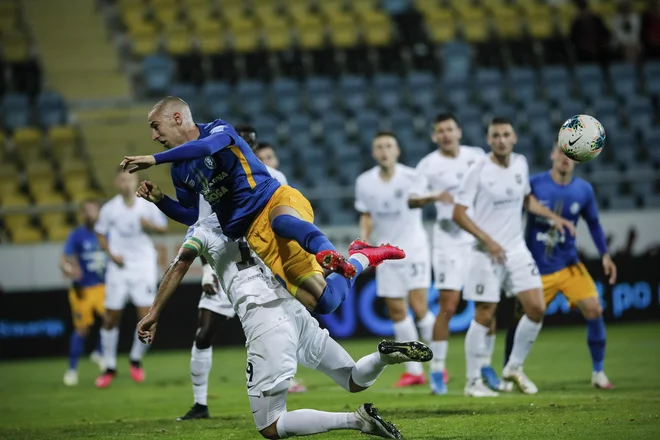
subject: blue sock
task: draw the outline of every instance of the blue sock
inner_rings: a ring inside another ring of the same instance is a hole
[[[348,279],[337,273],[332,273],[326,277],[326,286],[321,297],[318,302],[314,312],[322,314],[327,314],[331,313],[337,309],[341,303],[345,300],[347,295],[354,283],[356,278],[364,269],[361,263],[356,259],[352,257],[347,260],[354,265],[356,269],[356,276],[350,279]]]
[[[606,343],[606,334],[604,320],[602,316],[596,319],[587,320],[587,341],[592,359],[593,371],[598,372],[604,370],[604,362]]]
[[[305,251],[314,255],[323,250],[336,250],[334,246],[328,239],[314,224],[290,215],[278,215],[272,222],[272,228],[275,233],[281,237],[297,241]]]
[[[74,330],[72,333],[70,340],[69,361],[69,367],[72,371],[77,369],[78,362],[80,355],[84,352],[85,337],[81,336]]]
[[[96,351],[100,354],[103,354],[103,350],[101,341],[100,334],[97,341],[97,345],[95,351]]]

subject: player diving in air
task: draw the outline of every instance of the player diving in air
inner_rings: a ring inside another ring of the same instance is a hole
[[[326,374],[339,385],[351,393],[362,391],[372,385],[387,365],[413,361],[426,363],[432,356],[431,350],[422,343],[384,341],[379,344],[377,351],[362,358],[355,362],[347,352],[322,329],[308,311],[285,290],[249,248],[245,241],[233,241],[226,238],[215,214],[199,221],[189,229],[185,242],[165,273],[150,312],[138,325],[138,333],[143,341],[152,342],[162,310],[197,256],[204,255],[214,268],[222,286],[242,324],[247,342],[247,366],[246,370],[247,390],[256,427],[265,438],[273,439],[315,434],[340,429],[351,429],[386,438],[402,438],[398,429],[381,418],[372,404],[364,404],[355,412],[336,413],[304,409],[287,412],[286,403],[290,379],[294,377],[298,363]],[[144,181],[137,192],[141,197],[151,199],[153,191]]]
[[[531,251],[541,274],[545,304],[548,305],[560,291],[573,307],[578,307],[587,322],[587,343],[592,359],[592,385],[598,388],[608,389],[613,387],[604,372],[604,363],[606,339],[605,327],[597,288],[583,263],[579,262],[575,238],[569,235],[559,235],[544,218],[529,213],[525,235],[527,246]],[[581,216],[587,223],[592,239],[602,258],[603,270],[610,284],[616,283],[617,269],[608,251],[605,235],[600,224],[593,188],[587,181],[572,175],[576,163],[567,157],[555,143],[552,154],[552,167],[549,171],[532,176],[530,180],[532,194],[543,204],[576,225]],[[506,360],[511,352],[512,329],[507,336]]]
[[[171,218],[188,225],[197,221],[197,194],[202,194],[212,207],[226,236],[234,241],[245,236],[250,246],[272,271],[277,280],[306,307],[318,313],[332,313],[345,298],[356,276],[369,266],[375,266],[386,260],[404,258],[405,252],[391,245],[371,246],[358,242],[351,244],[351,257],[347,260],[337,252],[326,236],[312,223],[314,216],[311,206],[301,193],[291,187],[281,185],[273,178],[232,126],[221,120],[206,124],[195,124],[188,105],[178,97],[167,97],[156,104],[149,113],[148,119],[152,132],[152,139],[159,142],[168,150],[154,155],[125,157],[122,163],[123,169],[133,172],[159,164],[172,162],[171,174],[179,202],[165,196],[157,201],[158,207]],[[334,272],[324,279],[323,268]]]

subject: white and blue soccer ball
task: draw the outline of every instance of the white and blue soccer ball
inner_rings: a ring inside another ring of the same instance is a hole
[[[566,156],[575,161],[580,162],[586,162],[592,160],[600,154],[605,146],[606,134],[602,124],[596,119],[588,115],[580,114],[582,115],[576,115],[566,120],[560,128],[558,136],[558,144]]]

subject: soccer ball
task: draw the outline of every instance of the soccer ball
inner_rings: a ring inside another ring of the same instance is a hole
[[[558,144],[566,156],[575,161],[580,162],[586,162],[592,160],[600,154],[605,144],[606,134],[602,124],[596,119],[588,115],[581,114],[573,116],[564,122],[560,129],[558,136]]]

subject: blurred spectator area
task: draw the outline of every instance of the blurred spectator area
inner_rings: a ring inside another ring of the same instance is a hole
[[[604,124],[609,141],[601,157],[577,168],[579,174],[593,182],[602,209],[660,208],[660,133],[658,99],[660,95],[660,60],[644,48],[656,15],[642,2],[631,2],[631,11],[640,15],[640,49],[635,63],[612,42],[602,58],[587,62],[579,60],[570,34],[579,12],[572,2],[523,0],[451,1],[419,0],[281,0],[104,0],[98,10],[105,15],[141,104],[129,112],[119,107],[100,114],[103,119],[88,119],[77,109],[78,122],[72,124],[67,105],[55,92],[41,89],[37,53],[31,46],[29,30],[23,27],[17,4],[3,1],[0,6],[16,13],[13,24],[0,12],[3,40],[2,125],[0,137],[0,206],[4,239],[22,242],[59,239],[73,222],[73,203],[89,196],[106,197],[114,195],[112,183],[121,156],[152,151],[143,117],[155,100],[167,94],[178,95],[191,104],[196,120],[225,119],[232,123],[250,123],[257,128],[260,140],[275,144],[283,173],[312,200],[319,224],[346,224],[356,222],[351,189],[358,174],[373,166],[370,144],[373,134],[380,129],[395,130],[403,151],[402,162],[413,166],[434,148],[429,139],[430,123],[439,111],[454,111],[463,129],[463,143],[485,147],[484,126],[494,114],[512,118],[520,136],[516,150],[527,157],[533,172],[549,167],[549,153],[558,128],[565,119],[577,113],[591,113]],[[615,35],[617,2],[591,1],[588,9]],[[146,175],[172,194],[168,169],[156,166]],[[18,80],[13,70],[23,63],[32,65],[35,81]],[[5,41],[25,41],[10,50]]]

